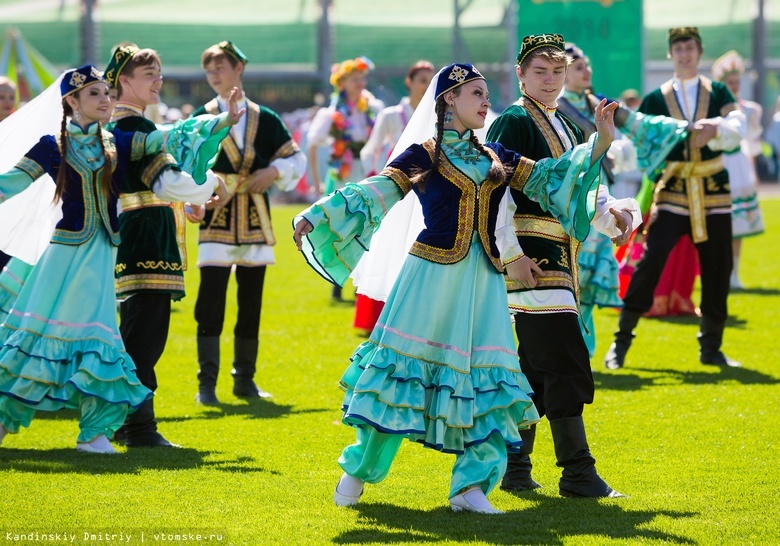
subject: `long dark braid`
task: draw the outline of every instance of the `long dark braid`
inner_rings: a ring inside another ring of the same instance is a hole
[[[506,170],[504,165],[497,157],[492,160],[491,166],[487,174],[486,181],[503,183],[506,178]],[[474,131],[471,131],[470,141],[481,154],[489,158],[492,158],[487,149],[478,139]]]
[[[59,145],[60,155],[61,157],[56,182],[54,198],[54,203],[58,202],[66,191],[67,180],[66,163],[66,156],[68,144],[67,133],[67,117],[72,115],[73,111],[69,104],[63,99],[62,104],[63,110],[63,114],[61,122],[61,127]]]
[[[68,145],[67,128],[67,118],[73,116],[73,109],[64,98],[62,103],[63,111],[63,115],[61,124],[60,141],[59,146],[60,150],[61,160],[56,182],[54,202],[58,202],[67,190],[67,180],[66,157]],[[114,154],[105,148],[102,130],[102,123],[98,122],[98,127],[97,134],[104,157],[104,164],[100,182],[100,188],[102,193],[107,196],[114,192],[112,185],[112,161]]]
[[[435,107],[435,111],[437,115],[435,149],[431,169],[417,173],[411,178],[411,182],[417,185],[420,191],[424,193],[425,185],[432,172],[435,172],[440,162],[442,143],[444,128],[444,115],[447,107],[447,103],[442,96],[436,102]]]
[[[102,122],[98,122],[97,138],[99,139],[104,158],[104,163],[100,183],[101,192],[107,197],[113,193],[115,193],[112,182],[113,182],[112,161],[115,152],[106,149],[103,137]]]

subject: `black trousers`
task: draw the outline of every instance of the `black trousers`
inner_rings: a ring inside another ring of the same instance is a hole
[[[198,336],[221,336],[225,317],[226,297],[228,283],[231,271],[230,267],[207,266],[200,268],[201,280],[195,310]],[[238,315],[234,331],[235,338],[258,339],[264,281],[266,266],[250,267],[236,266]]]
[[[515,318],[515,327],[519,342],[518,351],[522,371],[527,378],[534,392],[533,400],[540,415],[546,415],[551,420],[582,415],[584,404],[592,404],[594,395],[594,383],[590,366],[589,353],[580,329],[578,315],[571,313],[556,313],[538,314],[516,313]]]
[[[691,235],[690,217],[672,213],[668,211],[659,211],[658,215],[649,228],[646,241],[646,249],[632,276],[624,299],[625,309],[645,314],[652,306],[654,292],[658,283],[669,255],[680,238],[685,235]],[[701,307],[702,315],[724,324],[728,315],[727,304],[729,281],[733,263],[731,219],[729,214],[706,215],[708,240],[702,243],[695,244],[699,258],[701,282]]]
[[[167,293],[156,293],[151,292],[136,294],[120,303],[120,332],[127,351],[136,364],[138,377],[142,384],[154,392],[158,386],[154,367],[162,355],[167,341],[170,321],[171,307],[171,295]]]
[[[10,261],[11,256],[8,255],[0,251],[0,272],[6,264]]]

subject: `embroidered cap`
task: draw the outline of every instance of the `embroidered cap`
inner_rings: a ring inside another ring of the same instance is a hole
[[[699,32],[699,28],[690,26],[692,27],[678,27],[670,28],[668,34],[668,43],[670,47],[676,40],[692,39],[702,45],[702,41]]]
[[[110,88],[116,87],[121,73],[124,68],[129,61],[140,49],[134,45],[124,45],[116,47],[112,52],[111,57],[105,72],[105,79]]]
[[[72,69],[65,72],[60,84],[61,94],[63,98],[70,95],[91,84],[97,82],[105,82],[103,73],[94,66],[88,64],[76,69]]]
[[[530,53],[542,47],[551,47],[565,53],[565,42],[564,37],[560,34],[538,34],[523,37],[521,48],[517,57],[517,65],[521,64]]]
[[[726,76],[734,74],[742,75],[745,71],[745,63],[743,58],[735,50],[731,50],[720,57],[712,64],[712,73],[714,80],[722,82]]]
[[[248,63],[248,59],[244,53],[231,41],[223,41],[217,44],[217,48],[218,47],[237,61],[245,65]]]
[[[470,81],[480,79],[485,80],[484,76],[471,64],[463,63],[456,63],[448,66],[442,70],[436,83],[436,99],[439,99],[444,93]]]

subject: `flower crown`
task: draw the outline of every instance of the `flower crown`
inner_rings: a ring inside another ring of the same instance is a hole
[[[374,65],[372,61],[366,57],[363,56],[353,59],[346,60],[342,62],[334,64],[331,68],[330,84],[337,89],[342,78],[351,73],[356,72],[368,72],[374,69]]]

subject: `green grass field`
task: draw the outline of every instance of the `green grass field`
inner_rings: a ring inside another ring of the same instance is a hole
[[[585,410],[590,442],[600,473],[629,499],[600,500],[559,498],[549,426],[542,422],[535,455],[535,478],[545,486],[536,492],[514,496],[497,490],[490,499],[507,514],[494,517],[451,513],[446,502],[452,457],[408,443],[403,446],[387,480],[368,489],[357,508],[337,508],[330,497],[341,470],[335,462],[343,446],[352,441],[354,432],[339,423],[341,395],[337,382],[360,338],[351,328],[352,307],[329,305],[329,286],[308,268],[294,249],[289,225],[299,206],[275,207],[278,264],[268,270],[262,323],[259,383],[276,396],[272,401],[244,402],[230,395],[231,321],[222,337],[223,362],[218,391],[223,407],[209,410],[195,405],[196,369],[194,307],[198,276],[194,268],[188,274],[189,296],[175,307],[167,350],[158,367],[161,385],[155,398],[162,432],[185,448],[176,450],[133,450],[113,457],[76,453],[77,424],[74,413],[40,414],[30,428],[6,438],[0,452],[0,544],[69,543],[81,544],[126,543],[313,544],[592,544],[780,544],[780,451],[774,443],[780,427],[780,371],[777,345],[780,296],[780,199],[762,201],[767,234],[744,242],[743,281],[749,289],[732,294],[724,349],[729,356],[745,363],[743,368],[723,370],[698,364],[694,320],[643,320],[625,369],[607,373],[600,364],[618,316],[612,311],[597,314],[599,349],[593,365],[597,385],[596,402]]]

